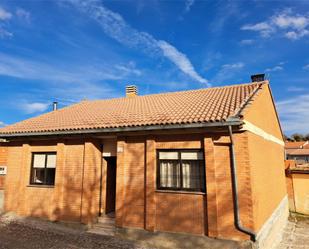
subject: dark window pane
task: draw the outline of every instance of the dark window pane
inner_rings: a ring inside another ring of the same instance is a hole
[[[56,161],[56,153],[33,153],[32,168],[30,184],[49,185],[54,185],[55,181]]]
[[[55,179],[55,168],[46,168],[46,183],[44,184],[49,185],[54,185]]]
[[[201,189],[201,183],[200,166],[200,162],[198,161],[183,161],[182,164],[182,170],[183,176],[182,174],[183,184],[183,188],[188,189]]]
[[[33,178],[32,183],[37,184],[44,184],[44,177],[45,169],[43,168],[34,168],[33,171]]]

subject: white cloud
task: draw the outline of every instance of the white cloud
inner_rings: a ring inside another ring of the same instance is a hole
[[[279,101],[276,104],[279,114],[283,128],[284,132],[292,133],[296,132],[308,134],[309,132],[309,111],[308,113],[309,105],[309,95],[301,95],[299,96],[295,96],[291,98],[285,100]]]
[[[137,70],[136,65],[134,61],[132,61],[128,62],[130,63],[117,65],[114,67],[125,75],[132,75],[132,74],[137,76],[141,76],[142,74],[142,73],[138,68]]]
[[[244,67],[244,63],[240,62],[236,62],[238,63],[230,64],[225,64],[221,67],[225,70],[227,70],[240,69]]]
[[[206,83],[209,87],[208,81],[200,76],[195,70],[193,66],[189,60],[186,55],[180,52],[174,47],[168,43],[164,41],[160,41],[159,40],[158,45],[162,50],[165,56],[171,60],[179,69],[192,78],[202,83]]]
[[[285,35],[288,39],[293,40],[297,40],[305,36],[309,35],[309,31],[307,30],[302,30],[297,32],[295,31],[290,31],[285,33]]]
[[[185,3],[185,12],[189,12],[195,1],[196,0],[186,0]]]
[[[271,68],[268,68],[264,71],[267,72],[273,72],[282,71],[283,69],[283,67],[278,65],[276,66],[275,66]]]
[[[287,90],[289,92],[301,92],[305,91],[305,89],[301,87],[297,87],[293,86],[292,87],[288,87]]]
[[[57,66],[50,64],[48,64],[38,61],[31,60],[0,53],[0,75],[10,76],[17,78],[39,80],[59,82],[66,83],[80,83],[92,81],[111,79],[121,79],[123,76],[119,71],[113,70],[111,66],[102,64],[97,66],[90,66],[84,65],[73,67],[69,69],[63,69]]]
[[[7,30],[5,26],[6,26],[6,21],[7,21],[12,18],[12,14],[1,7],[0,8],[0,38],[9,38],[13,36],[13,34]]]
[[[2,121],[0,121],[0,127],[2,127],[6,126],[6,123]]]
[[[308,64],[304,66],[303,67],[304,70],[309,70],[309,64]]]
[[[29,23],[30,22],[30,18],[31,18],[30,12],[26,11],[26,10],[21,8],[17,8],[16,12],[16,16],[21,19],[24,20]]]
[[[187,56],[179,51],[173,46],[167,42],[158,40],[148,33],[139,31],[133,28],[124,20],[122,16],[104,7],[99,1],[93,0],[67,0],[82,12],[86,14],[98,23],[106,34],[120,43],[126,46],[137,49],[151,56],[164,56],[177,66],[181,71],[199,82],[207,84],[207,80],[197,73]]]
[[[236,62],[238,63],[225,64],[221,66],[221,68],[211,81],[213,82],[224,83],[224,81],[228,80],[234,77],[236,73],[240,71],[246,65],[242,62]]]
[[[27,114],[31,114],[35,113],[42,112],[46,111],[50,105],[51,104],[46,103],[34,102],[32,103],[24,103],[20,104],[20,109],[24,111]]]
[[[305,15],[295,14],[289,9],[288,9],[281,12],[270,17],[268,20],[254,24],[247,24],[241,27],[242,30],[249,30],[259,32],[262,37],[268,37],[273,34],[280,32],[285,37],[291,40],[297,40],[306,36],[309,35],[309,29],[308,31],[309,21],[309,15]]]
[[[116,97],[117,92],[104,81],[109,80],[122,80],[127,74],[120,70],[115,68],[111,63],[107,64],[101,62],[97,65],[73,65],[70,67],[62,68],[55,62],[52,64],[47,64],[40,61],[31,60],[0,53],[0,75],[23,79],[31,80],[34,84],[38,84],[38,88],[29,90],[29,96],[22,95],[19,99],[23,99],[27,98],[30,102],[44,102],[47,98],[51,101],[59,97],[64,102],[72,102],[64,99],[73,99],[73,102],[79,101],[84,98],[89,98],[93,99],[97,98]],[[19,103],[12,102],[12,107],[19,107]],[[41,91],[42,87],[49,90]],[[43,98],[43,100],[38,100],[38,98]]]
[[[302,30],[306,28],[309,23],[309,21],[308,17],[300,15],[292,15],[291,11],[284,11],[284,12],[274,16],[273,15],[272,22],[280,28],[286,29],[289,28],[300,30]]]
[[[0,8],[0,20],[2,20],[2,21],[11,19],[12,15],[12,14],[1,7]]]
[[[12,37],[13,35],[13,34],[0,26],[0,38]]]
[[[253,24],[249,24],[245,25],[240,29],[245,30],[247,30],[260,32],[260,34],[264,37],[268,37],[274,30],[274,29],[271,25],[266,22],[259,22],[261,23]]]
[[[241,40],[240,43],[242,45],[250,45],[254,43],[254,40],[252,39],[243,39],[245,40]]]

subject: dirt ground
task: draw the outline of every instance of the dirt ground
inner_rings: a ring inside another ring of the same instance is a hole
[[[142,243],[134,240],[129,240],[125,237],[117,237],[92,234],[87,232],[85,227],[79,226],[72,228],[62,224],[49,222],[31,218],[25,219],[10,215],[0,215],[0,249],[90,249],[97,249],[101,248],[118,249],[144,249],[167,248],[184,248],[180,244],[186,244],[182,240],[186,241],[188,239],[179,237],[179,241],[169,235],[156,237],[159,243],[154,243],[153,239],[148,238],[147,235],[143,235]],[[290,218],[289,222],[284,232],[283,239],[280,244],[276,249],[309,249],[309,218],[296,216]],[[222,249],[251,248],[250,246],[241,246],[235,242],[229,241],[216,240],[205,237],[205,238],[200,244],[204,246],[194,246],[195,249],[200,248],[218,248]],[[175,244],[176,240],[179,244]],[[162,246],[163,243],[167,246]],[[174,239],[174,245],[172,242]]]
[[[115,237],[94,234],[87,232],[85,228],[80,225],[76,225],[73,227],[59,223],[55,223],[32,218],[23,218],[10,214],[0,215],[0,249],[91,249],[101,249],[99,248],[120,249],[178,249],[240,249],[251,248],[246,244],[240,243],[233,241],[228,241],[216,239],[212,239],[205,236],[192,236],[181,234],[160,233],[154,234],[145,232],[129,234],[121,232]]]
[[[309,249],[309,217],[297,216],[293,215],[295,216],[290,217],[288,224],[283,235],[283,239],[277,249]]]
[[[149,249],[147,248],[136,245],[134,242],[113,237],[98,235],[87,233],[83,229],[71,228],[65,227],[65,226],[48,222],[32,220],[32,219],[26,221],[5,216],[6,217],[0,216],[0,249],[75,249],[105,248],[126,249]]]

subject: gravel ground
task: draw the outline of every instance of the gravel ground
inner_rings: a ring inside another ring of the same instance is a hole
[[[290,218],[287,226],[284,233],[283,238],[283,239],[277,249],[309,249],[309,217],[299,216],[295,216]]]
[[[54,224],[49,222],[34,220],[36,219],[22,219],[10,216],[0,216],[0,248],[4,249],[74,249],[106,248],[113,249],[111,248],[120,249],[147,249],[147,248],[139,246],[130,241],[120,239],[114,237],[91,234],[87,233],[81,229],[77,229],[69,228],[59,224]]]

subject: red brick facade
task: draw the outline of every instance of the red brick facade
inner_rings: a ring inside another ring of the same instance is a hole
[[[7,147],[3,145],[0,144],[0,166],[7,166]],[[5,179],[5,175],[0,175],[0,190],[4,189]]]
[[[117,227],[129,227],[140,228],[152,231],[164,231],[181,232],[235,239],[248,239],[248,236],[235,229],[233,212],[230,167],[230,141],[227,135],[202,134],[176,135],[154,135],[149,135],[118,137],[118,141],[114,140],[66,140],[50,142],[30,142],[10,145],[9,150],[5,207],[7,211],[14,211],[23,216],[36,216],[54,220],[74,221],[88,224],[96,221],[99,212],[101,164],[105,161],[101,159],[102,151],[101,146],[117,148],[116,223]],[[207,193],[191,193],[156,190],[156,149],[203,149],[205,153],[206,185]],[[241,219],[244,226],[253,229],[254,225],[252,206],[252,201],[247,136],[247,132],[234,134],[236,142],[236,154],[238,166],[239,191]],[[56,182],[54,187],[41,187],[29,185],[31,160],[31,152],[44,152],[57,152]],[[103,171],[103,184],[106,176]]]

